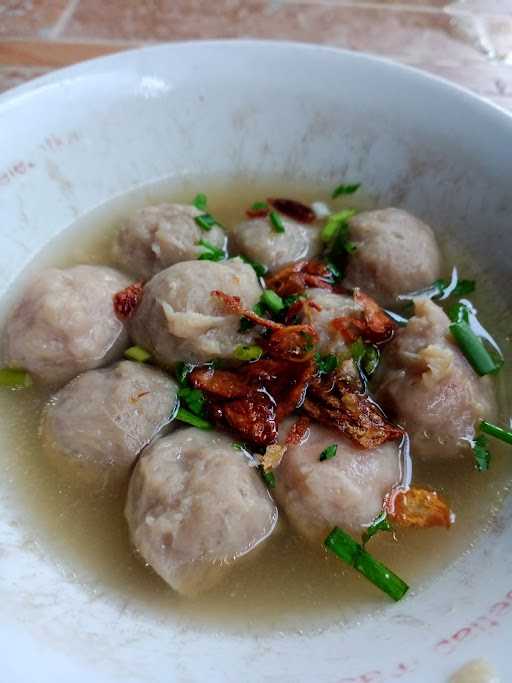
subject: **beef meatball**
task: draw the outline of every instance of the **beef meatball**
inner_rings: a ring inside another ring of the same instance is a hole
[[[95,490],[119,490],[128,480],[131,469],[139,453],[160,431],[168,426],[176,406],[177,396],[177,384],[159,369],[129,361],[123,361],[110,368],[85,372],[61,389],[49,402],[44,410],[41,425],[41,436],[45,452],[51,462],[73,480],[85,483]]]
[[[204,432],[195,428],[186,428],[159,440],[144,452],[135,469],[130,483],[125,512],[133,543],[142,556],[171,587],[180,593],[191,595],[206,590],[222,579],[238,559],[252,551],[272,533],[277,521],[277,509],[255,467],[251,466],[243,453],[233,448],[232,438],[224,434]]]
[[[413,457],[452,458],[469,451],[469,444],[475,435],[475,423],[484,418],[493,419],[496,409],[492,380],[488,377],[479,378],[461,352],[449,332],[450,321],[442,309],[428,299],[415,299],[415,314],[409,321],[406,327],[399,330],[394,340],[385,348],[377,396],[387,410],[409,432]]]
[[[237,258],[220,263],[209,261],[192,261],[176,264],[156,275],[145,287],[142,301],[131,323],[130,330],[136,342],[153,353],[162,364],[171,365],[179,361],[204,362],[212,359],[230,357],[237,345],[250,343],[254,333],[239,333],[240,317],[229,313],[218,299],[211,295],[212,290],[221,290],[227,294],[239,296],[245,307],[252,308],[261,297],[261,289],[253,268]]]
[[[337,294],[321,288],[306,289],[307,299],[317,304],[308,308],[308,314],[310,322],[315,328],[319,336],[318,349],[321,353],[339,354],[347,351],[347,344],[339,332],[331,326],[331,321],[338,317],[356,315],[362,311],[361,306],[357,304],[351,296]]]
[[[268,218],[258,218],[245,221],[237,225],[233,230],[230,236],[236,251],[266,266],[270,272],[274,272],[286,265],[302,259],[309,259],[320,254],[323,247],[318,226],[305,225],[282,217],[285,233],[279,233],[275,231]]]
[[[398,442],[388,442],[374,449],[366,450],[357,447],[338,433],[314,423],[303,442],[289,447],[276,471],[275,497],[293,527],[310,542],[322,542],[333,527],[337,526],[354,534],[360,534],[382,510],[384,497],[400,479],[401,475],[399,447]],[[337,444],[336,457],[320,462],[320,453],[331,444]],[[286,422],[283,428],[286,434],[289,426]]]
[[[217,247],[224,248],[226,241],[226,235],[221,227],[213,225],[207,233],[195,222],[195,218],[203,213],[193,206],[177,204],[163,204],[142,208],[126,221],[117,234],[114,243],[114,257],[119,265],[141,279],[149,279],[162,270],[174,264],[195,259],[205,250],[197,243],[206,236],[208,241]]]
[[[21,299],[11,311],[7,319],[4,345],[5,361],[8,366],[22,368],[28,371],[41,383],[62,384],[84,371],[108,364],[120,356],[128,341],[126,330],[113,311],[113,294],[131,284],[126,276],[111,268],[99,266],[81,265],[64,269],[50,268],[35,275],[26,286]]]
[[[439,249],[433,232],[430,227],[407,212],[396,208],[361,212],[349,221],[351,240],[358,248],[349,258],[344,284],[349,287],[358,286],[383,306],[394,306],[397,295],[421,289],[431,284],[440,277],[441,259]]]

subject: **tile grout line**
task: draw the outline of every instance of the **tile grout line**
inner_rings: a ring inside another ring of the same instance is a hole
[[[46,33],[46,37],[50,40],[57,38],[63,31],[77,8],[80,0],[69,0],[67,5],[63,11],[53,27]]]

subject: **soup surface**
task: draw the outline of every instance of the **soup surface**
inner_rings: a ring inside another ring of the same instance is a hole
[[[0,430],[7,435],[9,446],[1,455],[2,479],[14,488],[27,511],[26,523],[47,552],[72,571],[87,591],[99,592],[105,600],[122,597],[128,604],[184,625],[240,632],[248,628],[258,631],[316,628],[335,622],[342,624],[357,620],[386,606],[389,599],[357,573],[319,548],[308,547],[281,518],[277,531],[259,551],[239,562],[222,584],[192,600],[175,594],[132,550],[123,513],[124,495],[119,498],[100,497],[61,479],[47,463],[41,451],[38,432],[41,410],[51,392],[38,386],[24,391],[0,391]],[[442,464],[413,463],[413,484],[434,488],[448,500],[457,520],[451,529],[398,529],[395,536],[381,533],[371,540],[370,551],[412,586],[410,592],[418,592],[464,553],[470,553],[479,536],[491,527],[512,481],[512,459],[499,442],[492,442],[493,461],[489,472],[478,472],[470,459]],[[348,205],[361,209],[371,207],[371,199],[360,194],[332,202],[325,188],[293,186],[272,182],[249,186],[190,179],[178,185],[167,182],[137,190],[129,196],[113,200],[80,220],[42,251],[16,283],[4,303],[4,314],[28,274],[51,265],[61,267],[83,263],[112,265],[111,239],[120,221],[141,206],[166,201],[190,203],[197,192],[206,192],[210,212],[228,228],[243,219],[247,206],[269,195],[291,197],[307,202],[322,201],[338,210]],[[502,315],[501,295],[478,277],[478,268],[460,246],[450,241],[449,234],[436,230],[444,258],[444,276],[456,265],[462,277],[477,279],[476,293],[470,297],[479,310],[480,319],[507,354],[506,330],[511,320]],[[507,363],[497,379],[501,424],[511,424],[505,388],[508,372]]]

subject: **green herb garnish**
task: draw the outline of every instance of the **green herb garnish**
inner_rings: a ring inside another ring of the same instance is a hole
[[[334,371],[338,366],[338,358],[332,354],[328,354],[323,356],[319,353],[316,353],[314,357],[315,362],[317,370],[320,375],[329,373]]]
[[[243,255],[240,255],[240,258],[246,263],[251,266],[252,266],[258,277],[264,277],[268,271],[268,268],[264,265],[258,262],[254,261]]]
[[[278,313],[284,309],[285,307],[283,300],[277,293],[270,289],[265,289],[261,297],[260,302],[264,307],[269,309],[272,313]],[[257,313],[260,315],[262,313]]]
[[[269,214],[269,220],[273,229],[277,233],[285,233],[285,228],[284,223],[280,215],[275,211],[271,211]]]
[[[385,512],[382,512],[371,524],[362,535],[362,545],[364,549],[370,539],[375,535],[380,532],[385,532],[392,531],[392,527],[389,521]]]
[[[151,359],[151,354],[143,348],[139,346],[131,346],[123,353],[126,358],[137,362],[144,363]]]
[[[376,370],[380,361],[380,353],[377,347],[370,344],[366,346],[360,337],[358,340],[350,345],[350,351],[354,361],[368,378],[376,371]]]
[[[0,368],[0,386],[3,387],[16,389],[27,388],[33,385],[33,381],[31,375],[26,371],[21,369],[5,368]]]
[[[193,201],[193,205],[199,210],[205,212],[206,212],[207,206],[207,196],[203,193],[198,193],[195,197]]]
[[[334,239],[338,233],[348,231],[348,220],[355,215],[356,211],[355,209],[345,209],[340,212],[331,215],[328,219],[326,224],[321,231],[321,238],[323,242],[328,243]]]
[[[255,211],[261,211],[265,210],[269,208],[267,203],[263,201],[255,201],[250,208]]]
[[[240,345],[235,348],[233,353],[234,357],[238,360],[243,361],[254,361],[259,359],[263,353],[263,349],[257,345]]]
[[[214,226],[218,225],[216,220],[208,213],[205,213],[195,217],[194,220],[199,227],[205,231],[210,231]]]
[[[383,564],[374,558],[358,543],[349,535],[340,529],[335,527],[324,541],[325,546],[338,557],[365,576],[371,582],[396,601],[400,600],[410,588],[406,583]]]
[[[208,241],[201,238],[197,243],[198,246],[204,247],[206,251],[200,254],[198,258],[200,260],[208,260],[217,262],[222,261],[226,259],[226,254],[224,250],[217,247]]]
[[[462,352],[477,373],[481,376],[488,374],[494,374],[500,369],[501,365],[496,362],[485,347],[482,341],[473,331],[467,322],[454,322],[449,327],[450,331]]]
[[[263,479],[269,488],[275,488],[276,484],[276,478],[274,472],[271,470],[265,471],[263,467],[261,467],[261,474]]]
[[[203,412],[203,409],[206,399],[202,391],[198,389],[184,386],[178,390],[178,396],[184,401],[188,408],[194,415],[201,416]]]
[[[201,417],[181,407],[177,411],[175,418],[176,419],[191,425],[197,428],[205,430],[209,430],[213,428],[213,425],[209,422]]]
[[[340,196],[345,195],[349,195],[354,193],[358,190],[362,183],[352,183],[350,184],[341,184],[335,188],[331,196],[333,200]]]
[[[187,386],[188,381],[187,379],[188,375],[193,371],[196,366],[195,364],[188,362],[178,362],[175,367],[175,374],[179,384],[183,386]]]
[[[487,447],[487,440],[485,436],[480,435],[473,441],[473,451],[475,466],[478,471],[487,471],[490,466],[491,455]]]
[[[328,446],[320,453],[319,460],[323,461],[331,459],[335,457],[337,452],[337,444],[332,444]]]
[[[254,327],[254,322],[249,319],[245,317],[241,317],[239,323],[239,333],[243,333]]]
[[[504,442],[512,445],[512,431],[504,429],[489,422],[483,419],[480,423],[480,430],[491,436]]]

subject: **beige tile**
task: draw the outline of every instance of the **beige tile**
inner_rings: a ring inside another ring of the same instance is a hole
[[[413,61],[408,63],[416,67],[447,79],[465,87],[485,97],[498,98],[512,98],[512,67],[483,60],[479,62],[448,64],[438,63],[431,61],[417,63]]]
[[[54,27],[67,5],[69,0],[3,0],[0,4],[0,36],[22,37],[29,36],[43,36]]]
[[[86,39],[169,40],[222,37],[250,37],[284,39],[323,43],[392,56],[414,56],[419,59],[439,54],[455,59],[469,59],[480,54],[479,48],[463,33],[454,29],[452,17],[443,12],[391,11],[383,7],[375,8],[349,6],[339,4],[285,3],[279,0],[217,0],[149,0],[145,2],[106,3],[102,0],[89,0],[80,4],[64,32],[67,39]]]
[[[56,68],[115,52],[133,45],[118,45],[95,43],[71,43],[40,41],[0,41],[0,64],[18,66],[30,66]]]
[[[42,75],[48,71],[47,69],[30,67],[0,67],[0,93]]]

